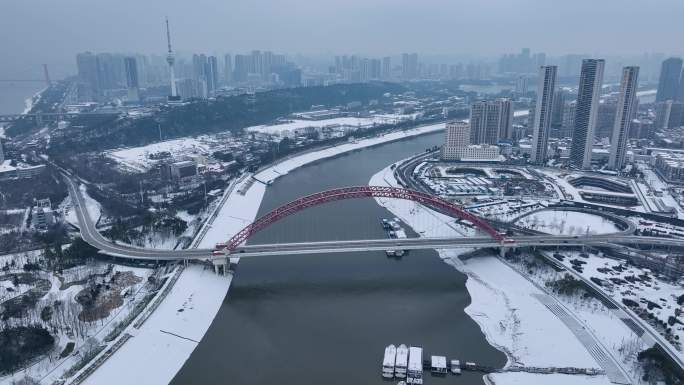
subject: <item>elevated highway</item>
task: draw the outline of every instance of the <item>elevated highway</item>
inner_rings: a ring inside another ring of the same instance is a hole
[[[524,247],[539,246],[598,246],[627,251],[634,250],[628,246],[641,245],[684,247],[684,240],[669,238],[636,236],[622,233],[584,236],[525,235],[497,239],[491,236],[469,237],[382,239],[356,240],[338,240],[332,241],[245,245],[243,239],[226,253],[221,255],[213,255],[214,249],[197,249],[165,250],[140,248],[129,245],[114,243],[103,237],[97,230],[87,211],[85,200],[73,178],[65,177],[66,181],[80,227],[80,232],[83,240],[107,255],[130,259],[165,261],[190,260],[210,260],[214,258],[223,258],[227,255],[246,257],[322,253],[338,253],[358,251],[383,251],[391,249],[413,250],[423,249]]]

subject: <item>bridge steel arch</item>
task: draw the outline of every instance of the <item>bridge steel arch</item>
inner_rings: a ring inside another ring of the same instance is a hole
[[[283,218],[294,214],[307,208],[335,201],[358,198],[391,198],[409,200],[419,203],[458,218],[470,221],[475,226],[496,240],[501,242],[505,239],[495,228],[483,219],[467,211],[460,206],[439,197],[409,189],[379,186],[353,186],[324,191],[305,196],[283,205],[260,217],[237,233],[226,243],[219,247],[230,252],[234,250],[254,234],[273,223]]]

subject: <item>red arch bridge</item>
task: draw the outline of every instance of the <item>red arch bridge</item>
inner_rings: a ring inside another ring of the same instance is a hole
[[[460,206],[434,195],[407,189],[391,187],[375,186],[354,186],[329,190],[312,194],[295,200],[283,205],[260,217],[232,237],[228,242],[217,245],[217,249],[233,252],[244,242],[257,232],[281,219],[311,207],[335,201],[358,198],[389,198],[409,200],[419,203],[437,210],[453,217],[469,221],[475,226],[487,234],[494,240],[501,242],[505,239],[496,229],[483,219],[467,211]]]

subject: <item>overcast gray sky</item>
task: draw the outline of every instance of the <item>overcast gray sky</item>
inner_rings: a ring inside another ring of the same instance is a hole
[[[289,53],[325,53],[395,54],[406,51],[423,53],[495,55],[504,52],[517,52],[522,46],[553,55],[567,53],[637,54],[648,52],[681,53],[684,33],[684,0],[184,0],[0,0],[0,47],[4,60],[0,61],[0,74],[35,73],[40,63],[47,62],[57,74],[74,70],[74,54],[78,51],[164,53],[163,19],[167,14],[170,19],[175,49],[179,51],[219,53],[266,49]]]

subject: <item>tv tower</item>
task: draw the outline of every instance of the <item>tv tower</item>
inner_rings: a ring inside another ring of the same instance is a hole
[[[166,19],[166,29],[168,49],[166,60],[169,66],[170,73],[171,89],[171,94],[168,99],[171,101],[177,101],[181,99],[177,94],[177,90],[176,88],[174,66],[175,58],[171,45],[171,41],[168,17]]]

